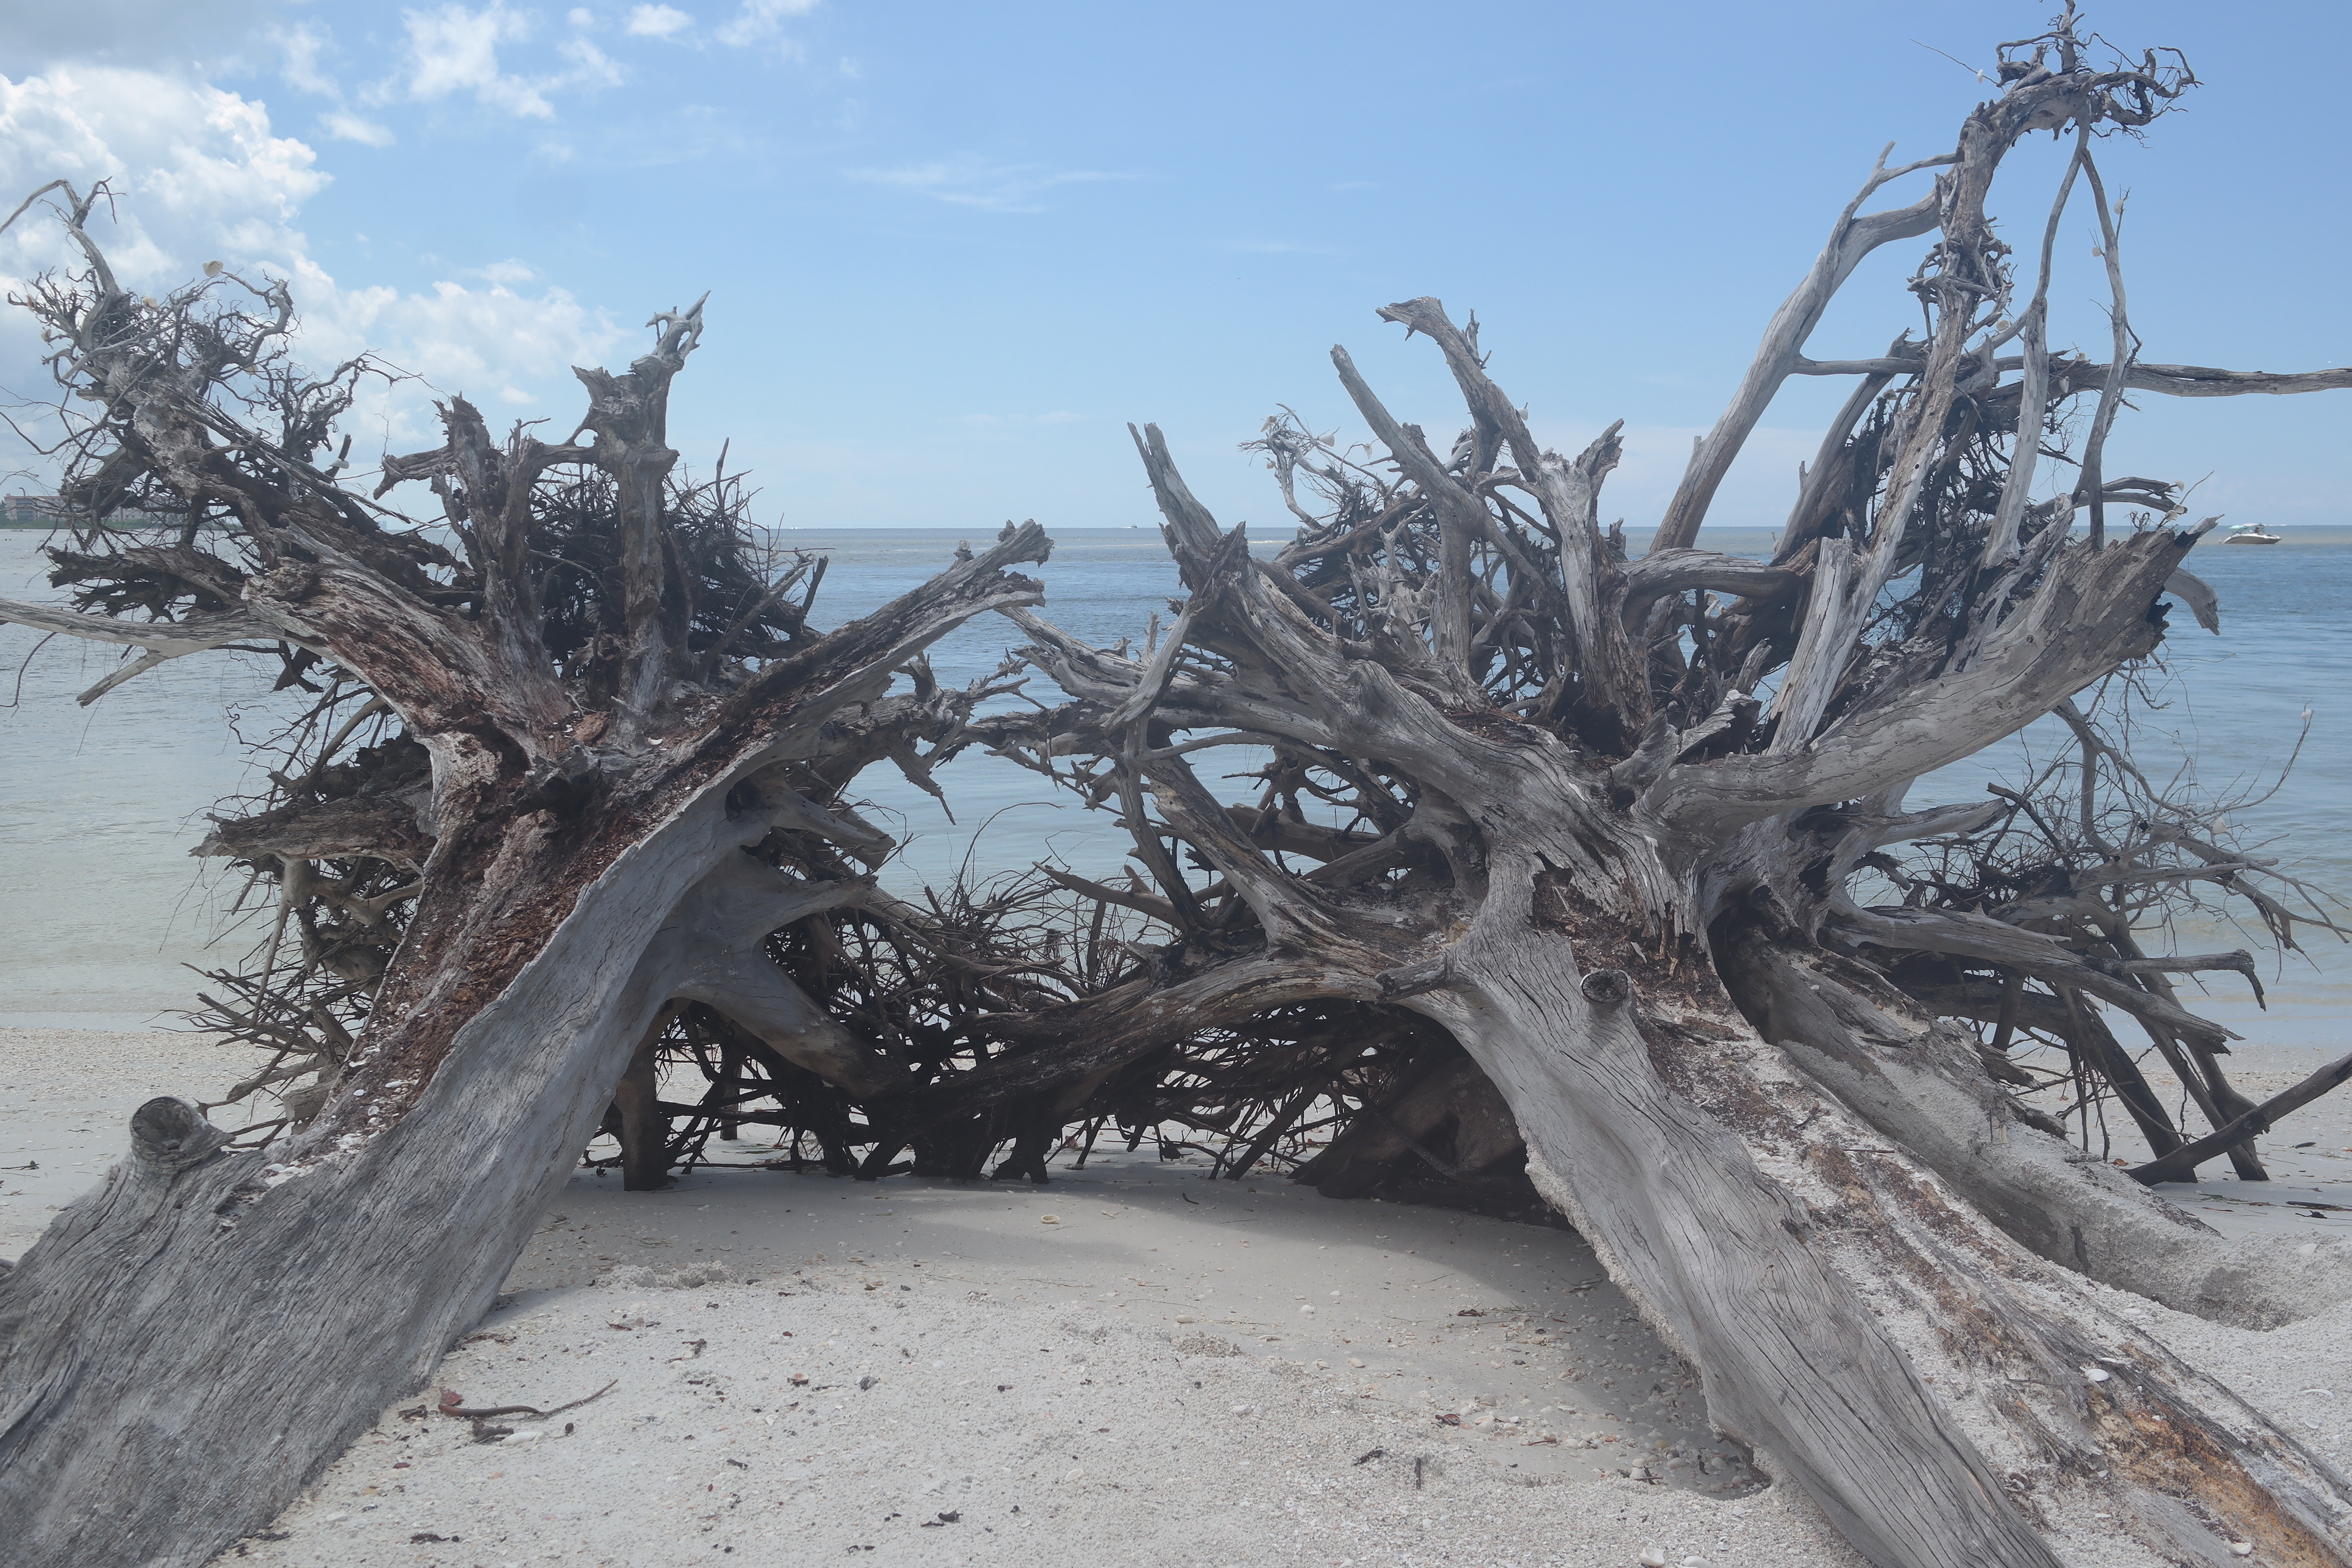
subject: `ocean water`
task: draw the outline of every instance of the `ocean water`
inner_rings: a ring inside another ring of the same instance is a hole
[[[113,650],[0,626],[0,1023],[140,1026],[189,1004],[197,983],[189,967],[230,964],[266,933],[266,911],[229,912],[236,879],[186,852],[204,835],[205,812],[253,777],[240,738],[266,738],[288,706],[258,660],[222,655],[180,660],[129,683],[86,710],[72,697],[115,666]],[[2223,634],[2209,637],[2180,609],[2163,650],[2162,710],[2141,720],[2136,759],[2153,776],[2188,770],[2209,790],[2271,793],[2234,816],[2318,886],[2352,892],[2352,528],[2300,529],[2275,548],[2200,546],[2189,564],[2220,593]],[[1116,867],[1128,847],[1109,820],[1047,790],[1037,776],[974,750],[940,771],[957,819],[885,766],[858,783],[869,813],[906,846],[887,877],[902,889],[1021,870],[1045,858],[1096,873]],[[1181,589],[1157,533],[1149,530],[1080,530],[1057,532],[1042,614],[1097,645],[1142,635],[1149,616]],[[2221,976],[2201,1007],[2258,1044],[2316,1047],[2342,1041],[2352,974],[2341,944],[2319,931],[2305,958],[2263,959],[2271,1007],[2257,1012],[2236,977]],[[838,624],[920,584],[952,558],[953,531],[782,531],[778,542],[832,558],[816,611],[820,624]],[[2009,782],[2025,753],[2053,740],[2034,733],[1920,783],[1913,804],[1982,798],[1988,778]],[[931,656],[941,680],[964,683],[992,671],[1017,635],[993,616],[952,633]],[[0,596],[46,600],[37,531],[0,530]],[[1229,798],[1244,798],[1248,784],[1220,780],[1259,764],[1237,747],[1201,763],[1203,778]],[[1733,530],[1702,542],[1730,552],[1762,553],[1769,535]],[[2182,946],[2260,945],[2257,932],[2188,931]],[[2310,734],[2291,774],[2273,788],[2309,710]],[[1051,685],[1034,676],[1028,696],[1051,702]]]

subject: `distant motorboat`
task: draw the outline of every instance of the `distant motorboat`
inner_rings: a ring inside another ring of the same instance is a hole
[[[2247,544],[2273,545],[2283,542],[2283,535],[2264,531],[2259,522],[2234,526],[2221,542],[2228,544]]]

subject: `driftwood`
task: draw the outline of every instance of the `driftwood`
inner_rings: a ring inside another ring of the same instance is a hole
[[[2242,1141],[2269,1131],[2278,1119],[2352,1079],[2352,1055],[2336,1060],[2288,1089],[2254,1106],[2210,1133],[2131,1169],[2133,1178],[2147,1183],[2188,1179],[2200,1161],[2238,1146]]]
[[[1416,1185],[1507,1210],[1537,1194],[1573,1225],[1704,1383],[1714,1421],[1807,1490],[1877,1564],[2051,1564],[2084,1531],[2154,1562],[2347,1563],[2351,1489],[2325,1462],[2136,1328],[2105,1287],[2254,1328],[2297,1318],[2352,1290],[2349,1249],[2233,1247],[2081,1142],[2101,1096],[2132,1114],[2168,1174],[2226,1155],[2252,1175],[2268,1118],[2221,1075],[2228,1034],[2181,1005],[2172,974],[2254,969],[2249,955],[2150,952],[2146,935],[2186,898],[2242,900],[2282,944],[2326,918],[2287,877],[2138,775],[2109,721],[2179,601],[2210,628],[2220,606],[2183,564],[2201,534],[2168,482],[2105,475],[2099,454],[2126,395],[2326,391],[2347,379],[2138,364],[2095,139],[2148,125],[2195,80],[2177,56],[2094,63],[2070,16],[2000,53],[2000,85],[1945,155],[1872,174],[1785,307],[1641,560],[1599,512],[1617,432],[1570,458],[1540,448],[1467,323],[1424,298],[1381,310],[1445,358],[1470,424],[1444,452],[1391,414],[1343,350],[1334,366],[1375,441],[1362,459],[1281,416],[1255,442],[1300,528],[1270,555],[1198,504],[1153,427],[1135,436],[1188,596],[1139,641],[1100,649],[1060,631],[1012,566],[1045,553],[1030,526],[866,620],[819,637],[807,616],[821,563],[750,560],[736,490],[672,479],[661,408],[701,329],[699,308],[656,318],[656,347],[622,376],[583,371],[590,414],[563,443],[494,438],[458,399],[441,449],[385,461],[383,481],[431,484],[445,521],[419,528],[318,461],[359,364],[306,380],[283,364],[284,290],[231,310],[205,285],[150,307],[116,288],[76,192],[62,205],[89,269],[36,290],[67,384],[99,394],[67,500],[76,517],[176,522],[79,537],[56,558],[69,607],[0,605],[5,619],[150,650],[121,675],[214,647],[268,647],[319,700],[262,799],[200,847],[251,867],[281,918],[256,968],[215,976],[212,1017],[271,1052],[251,1083],[288,1107],[246,1150],[188,1101],[156,1100],[133,1120],[133,1155],[0,1281],[0,1500],[24,1563],[197,1562],[273,1511],[478,1314],[592,1132],[614,1127],[633,1186],[751,1124],[791,1132],[783,1158],[847,1173],[1037,1179],[1102,1135],[1211,1149],[1230,1175],[1272,1163],[1337,1194]],[[933,784],[933,762],[982,742],[1126,825],[1137,869],[1118,879],[1062,868],[911,906],[875,885],[889,842],[841,805],[857,770],[886,759]],[[1789,375],[1857,376],[1767,563],[1701,547],[1711,494]],[[1864,361],[1808,360],[1808,338],[1864,255],[1923,236],[1927,339]],[[2049,237],[2078,190],[2108,239],[2114,352],[2103,365],[2050,353]],[[996,610],[1068,699],[1047,711],[975,716],[1018,672],[955,693],[917,658],[949,626]],[[1906,812],[1909,784],[2056,713],[2074,740],[2066,759],[1977,805]],[[2003,154],[2033,131],[2074,137],[2038,256],[2014,265],[1983,207]],[[2105,1016],[2126,1016],[2189,1087],[2210,1132],[2173,1124]],[[1220,803],[1194,760],[1236,743],[1270,752],[1255,804]],[[2021,1096],[2061,1080],[2084,1090],[2063,1120]],[[2036,467],[2065,460],[2079,482],[2036,502]],[[1933,174],[1913,203],[1865,214],[1881,188]]]
[[[177,657],[231,643],[277,649],[291,683],[352,689],[397,721],[379,747],[281,783],[275,808],[221,826],[206,850],[276,861],[289,900],[316,923],[320,876],[357,879],[329,901],[345,929],[404,910],[396,945],[372,965],[367,942],[321,930],[306,984],[332,983],[356,1028],[266,978],[231,999],[282,1030],[295,1011],[344,1039],[299,1130],[263,1151],[237,1152],[190,1101],[156,1100],[133,1119],[131,1155],[0,1278],[0,1506],[16,1564],[197,1563],[265,1521],[390,1399],[413,1390],[488,1302],[655,1021],[678,996],[698,997],[808,1069],[872,1089],[893,1071],[885,1058],[840,1034],[759,952],[766,932],[866,896],[864,879],[781,871],[782,844],[876,837],[835,805],[846,775],[957,722],[976,693],[887,694],[927,644],[976,613],[1038,602],[1038,585],[1010,570],[1048,550],[1032,524],[866,618],[821,637],[780,606],[790,569],[741,602],[709,600],[708,528],[733,521],[679,492],[663,428],[667,390],[702,335],[701,307],[655,317],[653,347],[621,374],[582,370],[588,410],[571,438],[494,437],[463,398],[444,405],[445,446],[386,463],[379,496],[404,479],[429,483],[445,515],[425,528],[343,485],[320,453],[362,364],[310,379],[284,360],[285,288],[218,278],[154,303],[121,289],[88,226],[99,192],[63,191],[58,211],[87,265],[33,291],[62,383],[93,398],[65,500],[89,525],[57,562],[72,609],[0,604],[0,618]],[[145,513],[175,521],[121,538]]]
[[[1001,750],[1127,822],[1144,885],[1088,890],[1157,926],[1131,972],[1020,1024],[1024,1047],[895,1098],[893,1113],[949,1117],[1013,1103],[1083,1113],[1100,1086],[1180,1037],[1326,998],[1413,1015],[1443,1028],[1510,1107],[1536,1183],[1704,1380],[1715,1420],[1808,1489],[1863,1553],[1880,1564],[2049,1564],[2080,1525],[2160,1561],[2347,1562],[2347,1484],[2324,1461],[2134,1328],[2102,1286],[2250,1327],[2297,1318],[2352,1289],[2347,1248],[2233,1246],[2061,1136],[2009,1052],[2044,1030],[2079,1075],[2133,1104],[2183,1157],[2252,1150],[2215,1060],[2229,1035],[2180,1005],[2169,974],[2252,966],[2246,954],[2151,955],[2138,942],[2164,899],[2200,886],[2251,901],[2284,942],[2302,915],[2189,805],[2152,798],[2078,695],[2148,658],[2166,632],[2168,595],[2211,621],[2213,598],[2182,566],[2210,522],[2184,521],[2173,486],[2101,474],[2097,451],[2126,391],[2318,391],[2343,379],[2094,373],[2047,356],[2047,274],[2017,276],[1981,205],[2002,153],[2032,130],[2076,133],[2067,176],[2111,228],[2092,150],[2100,130],[2148,124],[2194,78],[2160,56],[2095,68],[2070,25],[2003,51],[2002,91],[1969,118],[1955,153],[1867,182],[1938,171],[1912,207],[1843,216],[1640,562],[1599,525],[1598,492],[1618,455],[1614,430],[1572,458],[1540,449],[1476,339],[1430,298],[1382,310],[1444,355],[1464,395],[1470,426],[1446,449],[1392,417],[1342,350],[1334,364],[1376,443],[1363,461],[1281,418],[1260,443],[1301,530],[1268,559],[1188,491],[1156,428],[1136,435],[1189,595],[1163,637],[1098,649],[1019,609],[1028,656],[1073,699],[1049,714],[978,721]],[[1928,233],[1927,343],[1854,368],[1865,380],[1808,477],[1771,563],[1712,558],[1697,547],[1708,495],[1855,260],[1876,244]],[[2079,737],[2072,771],[1956,810],[1905,812],[1907,785],[2056,711]],[[2142,1026],[2218,1121],[2214,1140],[2189,1141],[2164,1118],[2098,1008]],[[1193,769],[1203,751],[1238,743],[1272,752],[1255,806],[1222,805]],[[2074,493],[2032,502],[2032,468],[2076,399],[2092,402]],[[1993,351],[2023,337],[2026,361],[2006,380]],[[1360,1114],[1330,1152],[1378,1131]]]

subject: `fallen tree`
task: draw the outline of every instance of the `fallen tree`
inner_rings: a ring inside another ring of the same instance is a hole
[[[455,404],[446,447],[386,467],[436,484],[463,551],[446,557],[310,464],[325,426],[267,441],[219,407],[263,356],[238,347],[194,379],[103,271],[50,300],[69,376],[104,392],[80,503],[99,517],[145,502],[187,529],[81,571],[78,610],[0,605],[7,617],[176,655],[226,645],[276,647],[297,679],[330,664],[354,683],[259,813],[222,824],[213,848],[270,871],[299,960],[215,998],[312,1085],[268,1150],[236,1154],[186,1105],[142,1110],[133,1159],[0,1280],[0,1500],[34,1524],[30,1560],[191,1561],[268,1513],[478,1310],[612,1097],[641,1183],[670,1157],[648,1047],[706,1061],[705,1132],[772,1115],[836,1170],[1039,1177],[1066,1131],[1210,1129],[1242,1168],[1288,1140],[1306,1176],[1346,1193],[1414,1163],[1458,1184],[1517,1162],[1704,1380],[1714,1420],[1807,1489],[1874,1563],[2045,1564],[2089,1537],[2162,1561],[2347,1562],[2344,1479],[2125,1318],[2111,1289],[2258,1328],[2344,1298],[2345,1248],[2280,1257],[2223,1243],[2023,1103],[2012,1047],[2040,1037],[2160,1140],[2166,1121],[2099,1010],[2126,1014],[2201,1093],[2214,1131],[2157,1154],[2244,1160],[2264,1117],[2221,1076],[2223,1033],[2182,1007],[2168,975],[2252,962],[2145,952],[2143,889],[2205,886],[2250,900],[2284,941],[2303,915],[2192,811],[2132,810],[2127,758],[2075,698],[2157,649],[2168,595],[2210,614],[2173,487],[2103,475],[2101,453],[2125,394],[2301,393],[2352,381],[2138,363],[2094,139],[2150,123],[2194,79],[2158,56],[2094,66],[2070,22],[2001,51],[2000,87],[1946,155],[1873,174],[1786,307],[1641,559],[1600,522],[1614,431],[1572,459],[1539,448],[1476,342],[1432,299],[1383,310],[1445,356],[1471,426],[1443,457],[1334,354],[1378,449],[1363,462],[1284,420],[1260,444],[1301,527],[1268,559],[1191,496],[1156,429],[1137,437],[1189,595],[1171,625],[1109,650],[1066,636],[1003,568],[1043,553],[1033,530],[832,638],[708,605],[680,536],[697,504],[665,489],[658,401],[700,323],[675,316],[627,379],[591,376],[593,444],[495,443]],[[877,892],[844,861],[885,847],[836,805],[845,777],[921,737],[948,748],[978,737],[1126,821],[1137,872],[912,907]],[[1768,562],[1698,548],[1712,493],[1782,383],[1809,373],[1858,377]],[[882,694],[925,637],[988,608],[1007,613],[1069,701],[1044,713],[973,716],[981,692]],[[1827,302],[1871,249],[1927,235],[1927,341],[1854,363],[1803,356]],[[2075,729],[2082,810],[2053,817],[2045,780],[1980,805],[1906,812],[1909,784],[2054,712]],[[2050,352],[2049,237],[2079,187],[2107,237],[2116,351],[2105,365]],[[2013,267],[1982,205],[2002,155],[2039,129],[2075,139],[2035,267]],[[544,615],[557,559],[596,559],[592,637],[559,653]],[[1229,744],[1270,752],[1256,805],[1220,804],[1192,759]],[[178,1440],[200,1429],[232,1458],[158,1487]],[[559,500],[541,476],[566,464],[607,475],[610,493]],[[235,520],[239,560],[195,551],[200,508]],[[1887,183],[1935,172],[1910,205],[1863,212]],[[131,1436],[103,1462],[76,1437],[105,1427]],[[2056,450],[2077,479],[2034,499]]]
[[[1572,459],[1543,449],[1490,374],[1475,331],[1425,298],[1381,310],[1443,354],[1471,425],[1444,452],[1390,413],[1343,350],[1333,360],[1376,445],[1364,461],[1282,418],[1261,443],[1300,530],[1269,559],[1190,494],[1157,428],[1136,436],[1189,596],[1137,644],[1096,648],[1027,610],[1007,611],[1069,701],[1047,713],[978,721],[1001,750],[1126,821],[1138,877],[1082,890],[1155,924],[1130,963],[1070,1002],[974,1021],[964,1069],[866,1107],[879,1146],[1025,1104],[1055,1124],[1116,1112],[1118,1079],[1183,1038],[1244,1037],[1279,1011],[1345,1004],[1436,1024],[1500,1096],[1535,1181],[1704,1381],[1714,1421],[1809,1491],[1863,1554],[1882,1564],[2042,1564],[2135,1542],[2145,1561],[2346,1563],[2352,1492],[2329,1465],[2137,1328],[2116,1291],[2251,1328],[2292,1321],[2352,1291],[2346,1247],[2231,1245],[2135,1183],[2227,1151],[2258,1176],[2249,1133],[2264,1119],[2221,1075],[2227,1033],[2180,1005],[2170,974],[2254,969],[2249,955],[2145,952],[2151,897],[2200,884],[2245,900],[2290,943],[2292,888],[2214,838],[2208,813],[2157,796],[2076,696],[2152,657],[2176,600],[2210,620],[2214,595],[2184,567],[2198,538],[2171,484],[2103,474],[2102,451],[2126,393],[2297,392],[2352,385],[2343,372],[2282,376],[2137,364],[2095,138],[2148,125],[2194,79],[2159,55],[2095,68],[2071,23],[2001,50],[2001,91],[1968,118],[1954,153],[1873,174],[1786,305],[1641,559],[1601,525],[1597,496],[1620,451],[1613,428]],[[1786,377],[1833,370],[1859,377],[1768,562],[1698,548],[1711,494]],[[1927,341],[1835,368],[1802,357],[1829,299],[1871,249],[1932,234],[1911,289],[1927,310]],[[2075,732],[2080,811],[2049,820],[2047,779],[1979,805],[1906,812],[1910,785],[2055,713]],[[2050,245],[2078,189],[2105,237],[2115,357],[2089,365],[2049,351]],[[2010,1053],[2032,1035],[2135,1114],[2159,1160],[2132,1174],[2065,1141]],[[2035,130],[2074,140],[2039,252],[2014,267],[1982,205],[2002,155]],[[2143,1027],[2216,1128],[2200,1141],[2172,1126],[2101,1009]],[[1222,805],[1192,764],[1228,745],[1271,752],[1255,805]],[[1335,1142],[1399,1144],[1413,1132],[1387,1105]],[[1933,188],[1908,206],[1863,211],[1885,184],[1935,170]],[[1465,1099],[1444,1113],[1471,1143],[1498,1119]],[[2034,498],[2054,454],[2076,477]]]
[[[1010,569],[1048,551],[1031,524],[874,614],[820,636],[789,594],[813,564],[750,560],[729,492],[680,490],[665,436],[668,390],[702,336],[701,306],[655,317],[653,347],[621,374],[581,370],[588,407],[571,437],[494,437],[462,397],[443,405],[444,446],[385,462],[376,498],[405,480],[430,485],[444,516],[418,524],[343,481],[331,433],[366,363],[306,376],[285,353],[294,304],[282,284],[216,276],[158,301],[121,289],[89,225],[100,192],[52,187],[84,268],[41,282],[26,300],[50,335],[58,379],[95,411],[71,426],[66,510],[89,524],[55,559],[70,606],[0,603],[0,619],[144,651],[89,696],[168,659],[225,647],[276,654],[289,682],[320,690],[319,767],[280,776],[264,810],[218,826],[212,849],[270,867],[306,960],[246,998],[340,1039],[291,1134],[243,1152],[189,1100],[154,1100],[133,1118],[131,1155],[0,1277],[0,1503],[13,1563],[196,1563],[264,1523],[391,1398],[413,1390],[488,1301],[643,1045],[678,997],[698,998],[800,1068],[870,1094],[901,1069],[842,1031],[761,953],[767,932],[870,894],[870,878],[779,870],[785,847],[815,840],[877,858],[887,840],[838,805],[840,786],[865,763],[950,735],[986,689],[888,694],[928,644],[976,613],[1038,602],[1038,584]],[[397,723],[350,757],[339,746],[381,717]],[[404,913],[389,948],[364,940],[395,910]]]

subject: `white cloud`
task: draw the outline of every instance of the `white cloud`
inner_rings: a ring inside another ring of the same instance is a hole
[[[778,38],[785,20],[805,16],[816,9],[820,0],[744,0],[737,15],[717,30],[720,42],[737,47]]]
[[[425,102],[469,90],[480,103],[522,117],[552,118],[553,110],[537,85],[500,70],[497,48],[501,42],[520,42],[529,36],[528,17],[494,0],[478,12],[452,4],[430,12],[404,13],[408,38],[407,96]]]
[[[572,64],[573,70],[548,85],[576,86],[593,89],[619,86],[625,79],[623,68],[605,55],[593,44],[583,38],[572,38],[559,47],[559,53]]]
[[[419,381],[383,390],[372,389],[346,423],[360,451],[430,445],[439,437],[429,398],[455,393],[498,400],[565,421],[577,415],[580,393],[570,366],[606,364],[630,338],[606,312],[586,306],[568,290],[549,284],[528,292],[517,287],[530,269],[514,262],[479,269],[488,286],[477,288],[447,279],[419,293],[380,287],[343,290],[313,268],[310,279],[296,279],[297,300],[315,296],[328,305],[325,321],[314,310],[304,318],[312,357],[325,363],[330,350],[344,357],[363,348]]]
[[[625,335],[608,317],[582,304],[568,291],[552,286],[524,295],[499,281],[477,289],[454,280],[442,280],[422,294],[379,287],[340,294],[335,328],[387,362],[417,375],[428,389],[541,405],[547,414],[568,415],[578,397],[569,366],[600,363],[621,344]],[[361,410],[359,445],[366,447],[372,433],[393,449],[431,432],[420,399],[404,388]],[[549,390],[538,393],[523,390],[534,382]]]
[[[287,82],[299,90],[315,95],[340,98],[341,89],[332,77],[321,68],[320,59],[331,41],[324,29],[306,23],[280,31],[275,37],[284,58],[280,72]]]
[[[557,48],[570,68],[550,76],[528,77],[504,70],[499,57],[500,45],[525,42],[532,32],[530,16],[495,0],[477,11],[454,3],[428,12],[406,11],[407,58],[403,67],[404,79],[381,84],[370,95],[378,100],[400,94],[417,101],[434,101],[467,92],[481,105],[520,118],[552,120],[555,111],[549,94],[566,89],[593,90],[619,85],[625,71],[585,37],[566,38]],[[585,12],[573,12],[572,24],[583,26]]]
[[[331,137],[377,147],[390,146],[397,140],[389,127],[342,110],[333,110],[321,114],[320,124]]]
[[[228,252],[283,255],[299,243],[290,226],[302,202],[328,184],[310,146],[272,133],[265,107],[219,89],[143,70],[63,67],[17,82],[0,77],[0,190],[18,195],[58,176],[82,186],[106,177],[119,195],[121,215],[111,243],[113,262],[125,281],[142,287],[170,286],[183,279],[173,268]],[[69,259],[57,228],[28,213],[0,242],[0,268],[14,280]]]
[[[281,75],[286,83],[307,95],[327,99],[332,106],[320,114],[319,127],[331,138],[378,147],[392,146],[397,139],[390,127],[348,110],[343,87],[323,62],[334,47],[332,37],[324,27],[307,23],[275,32],[271,40],[282,54]]]
[[[950,204],[1006,213],[1034,213],[1045,210],[1038,199],[1046,191],[1068,184],[1122,180],[1130,176],[1094,171],[1051,172],[1031,164],[996,164],[970,154],[959,154],[951,158],[889,169],[848,171],[852,180],[905,190]]]
[[[688,13],[666,4],[641,4],[633,7],[628,14],[625,31],[633,36],[666,38],[692,27],[695,20]]]
[[[0,76],[0,190],[16,197],[51,178],[110,179],[120,201],[94,230],[125,285],[156,292],[185,283],[215,257],[243,274],[289,279],[301,320],[294,351],[307,364],[330,365],[365,351],[423,379],[387,389],[373,386],[348,423],[362,451],[430,444],[436,428],[429,399],[435,393],[470,392],[567,417],[578,399],[568,366],[604,363],[627,337],[608,316],[556,287],[536,286],[530,264],[511,258],[478,269],[475,283],[442,280],[422,293],[341,282],[317,264],[298,225],[303,203],[330,181],[308,144],[274,134],[266,107],[232,93],[150,71],[75,68],[15,81]],[[35,209],[0,237],[0,292],[20,291],[39,270],[75,264],[54,219]],[[49,386],[29,315],[0,309],[0,387],[37,397]]]
[[[584,7],[573,7],[567,14],[566,20],[572,26],[584,30],[592,30],[596,25],[596,19],[592,11]]]

